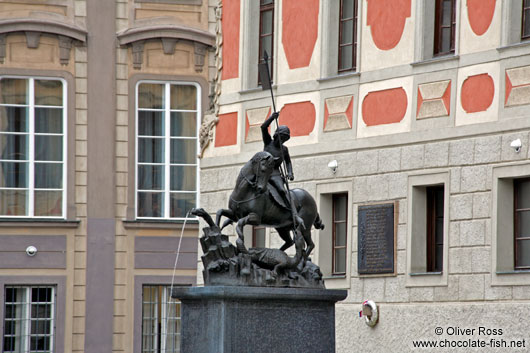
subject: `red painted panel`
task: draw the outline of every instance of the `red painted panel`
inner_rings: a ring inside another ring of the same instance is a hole
[[[245,123],[245,140],[247,139],[250,126],[248,115],[248,113],[246,114]]]
[[[313,103],[309,101],[295,103],[285,104],[280,111],[279,124],[288,126],[292,136],[307,136],[313,131],[316,119],[316,111]]]
[[[325,104],[324,119],[324,129],[327,125],[327,122],[329,118],[329,111],[327,105],[328,104]]]
[[[442,99],[447,111],[447,114],[450,115],[450,109],[451,91],[451,83],[450,81],[443,96],[442,95]]]
[[[513,86],[509,77],[506,72],[505,74],[505,79],[506,77],[505,86],[506,86],[505,91],[505,104],[506,104],[509,97],[511,93]]]
[[[403,87],[371,92],[366,95],[362,104],[362,116],[363,120],[367,126],[372,126],[385,124],[398,123],[404,118],[407,108],[408,102],[407,95]]]
[[[309,65],[318,35],[319,0],[282,0],[282,13],[283,17],[282,26],[282,42],[288,64],[290,69],[305,67]]]
[[[495,88],[493,78],[485,73],[467,77],[462,85],[461,94],[461,100],[462,108],[468,113],[473,113],[487,110],[493,101]]]
[[[468,19],[471,27],[474,33],[479,36],[483,35],[488,29],[492,21],[495,10],[496,0],[467,0]]]
[[[233,113],[219,114],[219,121],[216,127],[215,140],[215,147],[218,147],[234,145],[237,143],[237,128],[238,112],[231,112]]]
[[[367,15],[367,24],[370,28],[372,38],[376,46],[382,50],[389,50],[394,48],[400,41],[404,29],[406,18],[411,17],[411,0],[368,0]]]
[[[346,115],[349,122],[350,126],[354,126],[352,125],[353,115],[353,103],[354,99],[352,95],[352,98],[350,102],[346,111]]]
[[[418,118],[420,110],[423,102],[423,98],[420,90],[418,87],[417,98],[417,108],[416,115]]]
[[[223,42],[222,53],[223,59],[222,80],[229,79],[238,78],[239,52],[240,15],[240,0],[223,0],[222,19],[221,17],[222,25],[222,32]]]

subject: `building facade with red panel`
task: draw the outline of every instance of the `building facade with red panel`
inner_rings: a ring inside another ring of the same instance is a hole
[[[217,88],[219,121],[201,161],[201,205],[211,212],[226,206],[240,167],[262,148],[260,125],[273,111],[269,90],[263,92],[257,66],[267,50],[270,60],[276,108],[280,114],[279,123],[289,125],[292,137],[287,143],[293,164],[295,180],[289,186],[305,188],[315,196],[326,229],[312,232],[316,245],[312,258],[321,267],[328,288],[348,289],[349,296],[336,307],[337,352],[410,352],[416,339],[456,341],[470,337],[451,334],[453,327],[476,329],[473,339],[502,338],[507,341],[525,339],[525,329],[519,322],[530,315],[530,162],[529,158],[530,102],[530,2],[490,0],[393,0],[263,0],[257,1],[225,0],[212,2],[222,14],[220,22],[222,45],[217,48],[221,81]],[[360,211],[371,205],[394,204],[394,262],[392,273],[366,275],[359,261],[364,242],[359,236],[366,220],[359,221]],[[274,230],[248,229],[248,244],[258,243],[277,248],[282,244]],[[364,300],[374,300],[379,307],[380,319],[375,329],[368,327],[358,314]],[[479,335],[479,327],[503,330],[503,336]],[[435,333],[437,326],[443,329],[442,336]],[[336,170],[327,167],[336,160]]]

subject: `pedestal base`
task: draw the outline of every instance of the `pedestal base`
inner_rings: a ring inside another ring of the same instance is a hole
[[[245,287],[223,286],[208,286],[206,287],[188,287],[174,288],[172,296],[182,301],[181,316],[181,352],[189,353],[335,353],[335,303],[346,298],[347,290]]]

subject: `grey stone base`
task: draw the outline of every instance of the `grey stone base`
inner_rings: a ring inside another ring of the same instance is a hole
[[[284,288],[235,287],[221,286],[208,286],[206,287],[196,287],[174,288],[172,296],[182,301],[181,322],[181,352],[207,353],[335,353],[335,303],[346,298],[347,291],[339,290]]]

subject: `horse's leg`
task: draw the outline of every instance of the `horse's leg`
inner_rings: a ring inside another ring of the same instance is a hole
[[[237,223],[236,230],[238,237],[236,241],[236,245],[239,252],[243,254],[244,261],[241,265],[241,275],[245,276],[250,275],[250,269],[251,263],[248,251],[244,244],[244,240],[243,227],[247,224],[255,225],[259,225],[260,218],[256,213],[251,213],[245,217],[241,218]]]
[[[302,234],[304,238],[306,244],[306,248],[303,252],[303,264],[305,267],[305,264],[310,254],[314,248],[315,246],[314,242],[312,241],[311,232],[311,228],[309,227],[302,231]]]
[[[250,214],[238,220],[236,228],[236,232],[238,236],[238,239],[236,240],[236,244],[238,248],[241,252],[248,253],[248,252],[244,245],[244,240],[243,227],[248,224],[253,225],[259,225],[261,219],[259,215],[255,213],[250,213]]]
[[[222,216],[224,216],[234,221],[237,221],[234,212],[230,209],[219,209],[216,213],[216,224],[219,228],[220,224],[220,221]]]
[[[283,251],[284,251],[293,245],[294,243],[293,239],[292,239],[290,234],[291,228],[289,227],[285,227],[281,228],[276,228],[276,230],[281,238],[285,242],[283,246],[279,249]]]

